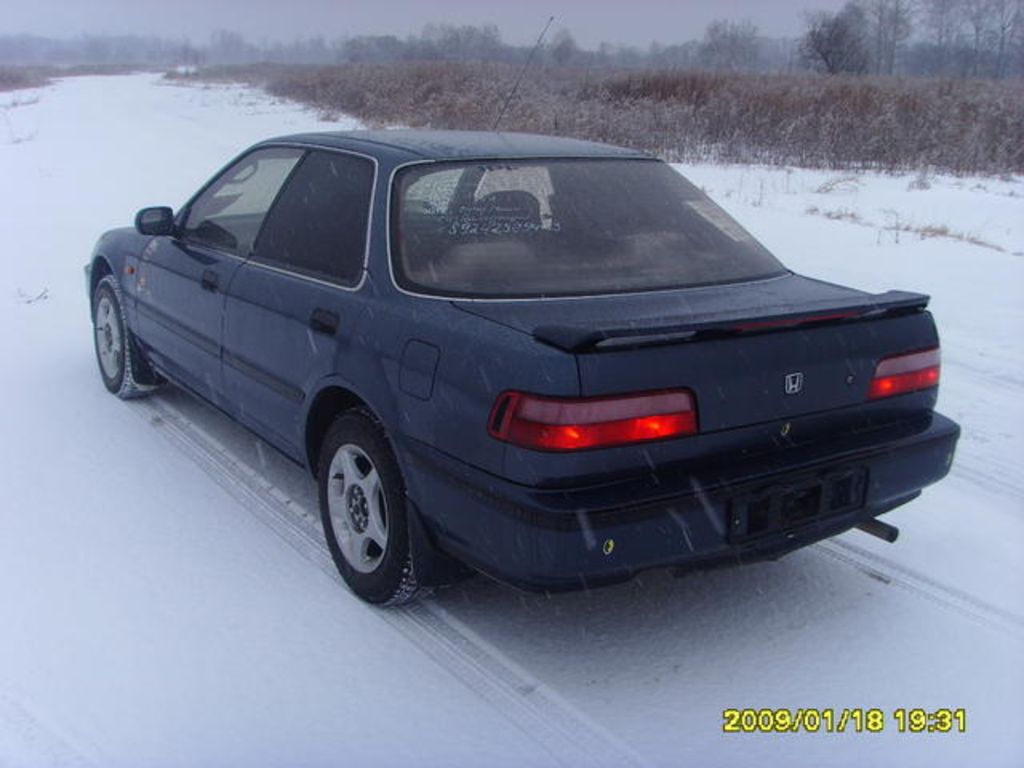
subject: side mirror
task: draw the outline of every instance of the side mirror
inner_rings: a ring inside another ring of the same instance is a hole
[[[174,231],[175,223],[173,210],[169,207],[149,207],[139,211],[135,218],[135,227],[138,232],[144,235],[159,236],[171,235]]]

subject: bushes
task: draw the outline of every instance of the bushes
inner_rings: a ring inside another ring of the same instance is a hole
[[[642,148],[671,159],[796,165],[807,167],[908,170],[928,167],[958,173],[1024,172],[1024,86],[1019,82],[878,78],[825,78],[809,75],[767,75],[684,72],[599,73],[555,67],[529,71],[502,123],[502,129],[566,135]],[[347,112],[370,124],[444,128],[490,129],[517,74],[516,67],[497,63],[402,63],[311,68],[267,67],[206,73],[261,85],[274,95],[296,99],[328,113]]]
[[[297,99],[327,112],[346,112],[372,124],[404,124],[414,126],[481,129],[490,128],[499,111],[502,98],[511,87],[514,73],[511,67],[499,64],[460,65],[444,63],[419,63],[384,65],[355,65],[319,70],[289,70],[270,78],[265,86],[271,94]]]
[[[612,78],[604,87],[604,99],[614,110],[631,106],[640,114],[653,109],[677,130],[673,149],[682,157],[705,154],[726,161],[776,163],[833,168],[869,167],[893,170],[933,167],[958,173],[1024,171],[1024,89],[1021,85],[983,81],[944,81],[925,79],[861,78],[822,78],[805,75],[773,76],[760,75],[660,74]]]
[[[32,69],[17,67],[0,67],[0,92],[37,87],[47,84],[46,78],[42,73]]]

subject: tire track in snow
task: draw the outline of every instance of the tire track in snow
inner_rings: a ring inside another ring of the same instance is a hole
[[[850,566],[872,578],[897,586],[977,622],[1012,635],[1024,635],[1024,617],[996,606],[966,592],[926,576],[895,562],[853,544],[837,539],[829,539],[815,544],[813,549]]]
[[[1005,494],[1024,500],[1024,474],[1019,463],[1012,460],[1012,450],[1008,456],[1007,450],[981,451],[975,441],[992,442],[999,444],[1010,435],[1001,432],[1006,429],[1006,425],[999,425],[1000,434],[992,435],[990,426],[971,422],[964,417],[960,417],[963,433],[951,474],[984,490],[1000,489]],[[1007,398],[1019,398],[1024,391],[1024,381],[1016,375],[1013,363],[1008,361],[1003,367],[992,365],[985,366],[975,363],[964,355],[943,359],[943,366],[952,370],[955,376],[972,382],[976,391],[990,393],[997,389]]]
[[[985,491],[999,490],[1004,494],[1019,499],[1024,499],[1024,481],[1017,477],[1016,468],[998,465],[993,469],[989,469],[990,464],[985,464],[970,457],[962,457],[958,456],[954,461],[951,471],[951,476],[972,484]]]
[[[374,609],[374,613],[544,749],[558,765],[618,768],[649,765],[625,743],[601,727],[544,684],[429,600],[398,608]],[[323,539],[318,515],[296,502],[195,423],[154,396],[128,404],[234,498],[301,555],[343,586]]]
[[[42,723],[17,699],[0,685],[0,766],[37,765],[74,768],[90,768],[93,764],[63,738]]]

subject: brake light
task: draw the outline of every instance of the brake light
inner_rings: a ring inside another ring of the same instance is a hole
[[[869,399],[877,399],[934,387],[938,385],[940,377],[940,348],[928,350],[885,358],[879,362],[869,389]]]
[[[551,398],[514,391],[505,392],[496,400],[489,422],[489,433],[495,438],[527,448],[549,451],[573,451],[652,441],[695,434],[698,430],[695,398],[689,390],[670,390],[601,398]]]
[[[766,330],[790,327],[807,324],[819,323],[853,318],[859,315],[859,310],[827,314],[803,316],[764,321],[754,321],[737,324],[734,329],[740,331]]]

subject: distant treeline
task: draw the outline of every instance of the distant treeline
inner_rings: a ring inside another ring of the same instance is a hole
[[[505,129],[570,136],[641,148],[673,160],[779,164],[834,169],[939,170],[957,173],[1024,173],[1024,83],[986,80],[838,76],[824,79],[810,74],[764,74],[618,70],[605,71],[544,64],[526,73],[500,127]],[[371,125],[475,129],[491,129],[521,67],[507,63],[401,62],[386,64],[346,64],[326,68],[272,65],[207,69],[198,74],[173,76],[195,80],[228,80],[263,87],[272,94],[295,99],[327,114],[348,113]]]
[[[166,67],[215,66],[266,63],[300,64],[385,63],[396,61],[475,61],[522,63],[529,57],[533,45],[520,46],[504,42],[497,26],[459,26],[444,24],[427,24],[420,34],[402,38],[392,35],[366,35],[329,40],[323,37],[302,38],[291,42],[268,42],[257,44],[232,31],[219,30],[204,44],[148,37],[88,35],[70,39],[54,39],[29,35],[0,36],[0,65],[55,65],[60,66],[126,64]],[[645,48],[603,42],[591,50],[580,47],[567,29],[557,29],[545,42],[535,59],[553,65],[627,68],[672,67],[694,68],[704,62],[711,68],[752,68],[761,71],[784,71],[796,66],[797,40],[760,37],[751,25],[721,22],[709,32],[711,38],[668,45],[654,43]]]
[[[67,39],[59,39],[28,35],[0,35],[0,65],[17,66],[49,66],[65,68],[84,66],[111,66],[126,65],[160,67],[174,66],[196,56],[199,51],[184,41],[176,42],[154,37],[126,36],[100,36],[88,35]]]
[[[851,0],[840,11],[807,13],[802,35],[788,39],[767,38],[750,22],[726,20],[712,21],[699,38],[667,44],[653,43],[644,48],[603,42],[591,49],[578,44],[569,29],[557,28],[545,41],[536,58],[545,66],[595,70],[645,69],[767,73],[815,71],[831,74],[884,74],[980,78],[1024,77],[1024,0]],[[133,65],[153,67],[201,67],[263,63],[320,65],[407,62],[481,62],[515,64],[525,61],[533,46],[505,43],[497,26],[468,26],[429,23],[417,36],[369,35],[338,38],[314,37],[289,42],[252,43],[236,32],[219,30],[204,44],[151,37],[93,35],[61,40],[26,35],[0,36],[0,65]]]

